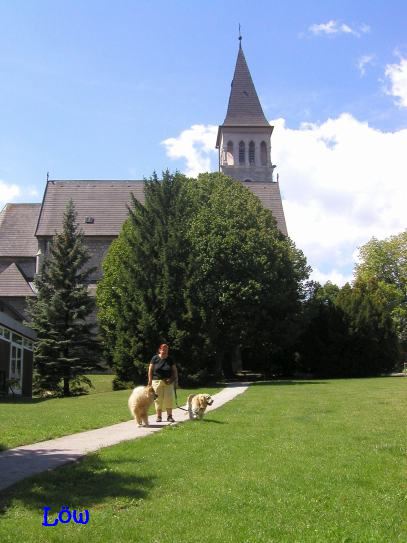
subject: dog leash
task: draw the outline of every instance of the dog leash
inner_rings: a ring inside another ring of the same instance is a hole
[[[184,411],[189,412],[189,410],[179,406],[178,404],[177,389],[174,383],[175,400],[175,401],[177,408],[178,408]]]

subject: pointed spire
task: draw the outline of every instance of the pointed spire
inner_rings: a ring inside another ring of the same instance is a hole
[[[240,25],[239,26],[239,48],[234,75],[231,86],[231,90],[226,117],[223,124],[229,126],[270,126],[265,117],[259,100],[246,61],[241,44],[241,40]]]

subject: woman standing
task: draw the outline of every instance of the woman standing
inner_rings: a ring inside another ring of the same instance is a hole
[[[177,384],[178,378],[177,369],[175,363],[168,357],[169,347],[167,344],[161,344],[158,350],[158,354],[152,357],[148,370],[148,385],[152,385],[158,397],[155,401],[156,412],[157,416],[156,422],[162,422],[162,412],[164,408],[167,413],[167,422],[175,422],[173,418],[172,413],[175,403],[175,397],[174,388]]]

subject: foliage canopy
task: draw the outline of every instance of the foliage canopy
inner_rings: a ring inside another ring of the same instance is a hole
[[[303,285],[309,271],[304,257],[291,241],[280,233],[271,214],[250,191],[237,182],[220,174],[205,174],[190,180],[178,173],[173,175],[166,171],[160,181],[155,174],[145,184],[145,204],[141,204],[133,198],[129,216],[117,240],[113,243],[103,264],[104,276],[98,287],[99,320],[108,358],[116,370],[119,381],[139,382],[144,379],[146,363],[161,341],[169,342],[184,379],[198,383],[211,374],[228,373],[238,351],[252,353],[258,363],[269,369],[272,360],[292,341],[293,332],[300,315]]]
[[[387,310],[393,321],[400,340],[407,346],[407,229],[399,234],[382,240],[372,239],[360,248],[359,255],[360,261],[355,270],[356,281],[375,281],[380,294],[387,304]]]

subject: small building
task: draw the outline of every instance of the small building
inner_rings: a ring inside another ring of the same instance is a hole
[[[0,395],[4,396],[9,394],[13,394],[31,397],[32,393],[33,363],[33,348],[36,337],[36,333],[31,329],[2,311],[0,311]]]

